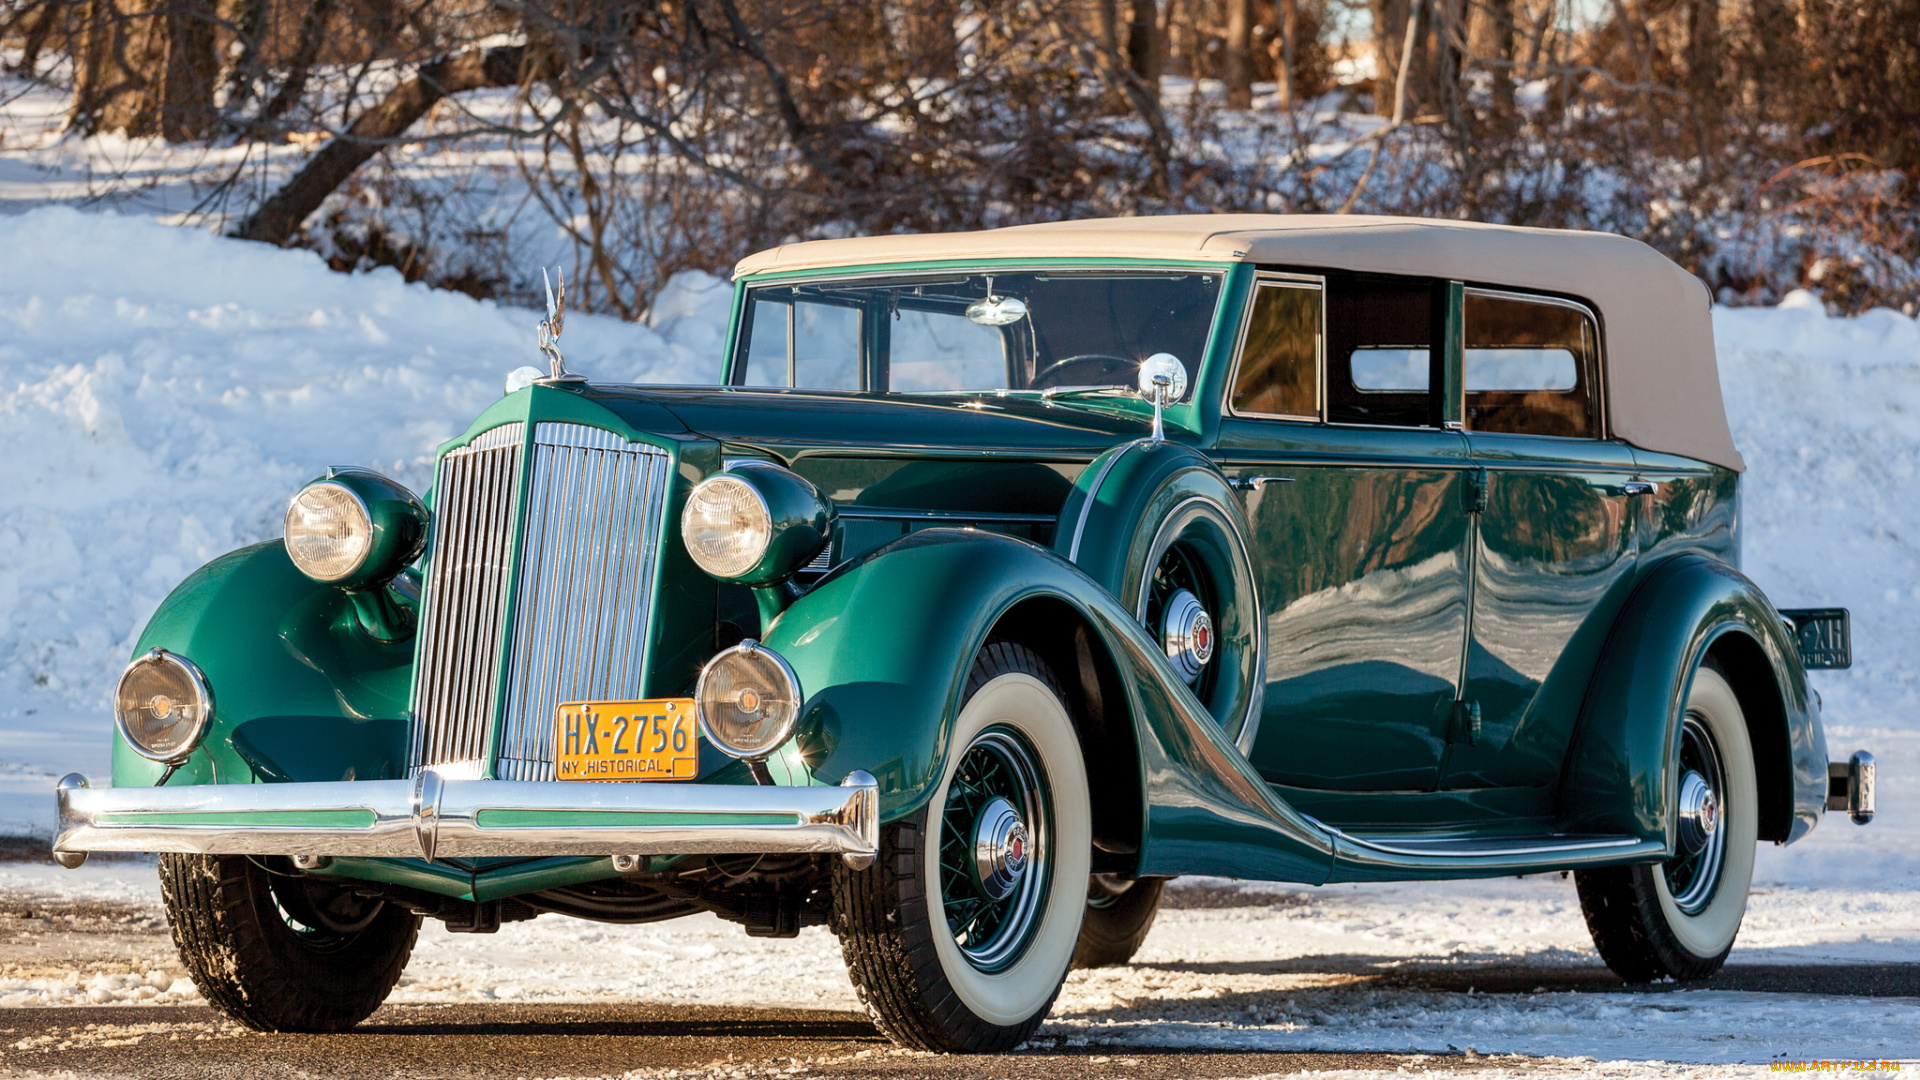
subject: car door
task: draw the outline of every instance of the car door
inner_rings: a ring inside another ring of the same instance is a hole
[[[1544,786],[1555,779],[1596,657],[1629,588],[1635,553],[1632,503],[1637,464],[1628,446],[1605,438],[1598,322],[1585,306],[1563,299],[1480,289],[1464,291],[1464,421],[1475,467],[1484,471],[1485,497],[1472,529],[1470,634],[1461,715],[1446,752],[1443,785],[1452,788]]]
[[[1436,787],[1449,717],[1457,695],[1466,622],[1467,450],[1463,436],[1444,427],[1432,393],[1427,346],[1432,337],[1431,284],[1415,280],[1261,274],[1248,303],[1239,355],[1224,404],[1218,459],[1240,494],[1250,523],[1268,637],[1264,707],[1251,761],[1270,782],[1303,792],[1429,791]]]

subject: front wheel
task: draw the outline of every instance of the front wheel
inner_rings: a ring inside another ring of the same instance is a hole
[[[1019,645],[998,642],[983,649],[972,669],[941,777],[923,809],[883,828],[879,856],[870,868],[856,871],[837,865],[834,880],[834,923],[855,989],[882,1033],[901,1045],[924,1050],[977,1053],[1012,1049],[1038,1029],[1061,986],[1076,949],[1090,865],[1090,816],[1087,780],[1076,733],[1057,682],[1038,655]]]
[[[1582,909],[1600,955],[1611,970],[1631,984],[1667,977],[1682,981],[1705,979],[1721,969],[1744,917],[1757,843],[1757,782],[1744,715],[1734,691],[1718,671],[1704,665],[1696,671],[1684,714],[1677,753],[1677,850],[1671,859],[1659,865],[1606,868],[1575,872]]]
[[[420,918],[403,909],[361,896],[324,880],[288,871],[276,873],[249,857],[167,854],[159,860],[162,896],[175,944],[190,977],[208,1002],[239,1023],[258,1031],[325,1033],[349,1030],[376,1010],[398,982],[417,936]]]

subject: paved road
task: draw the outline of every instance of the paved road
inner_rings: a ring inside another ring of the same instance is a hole
[[[489,1005],[387,1006],[351,1034],[328,1036],[265,1036],[246,1032],[198,1006],[18,1009],[0,1014],[0,1073],[13,1070],[175,1080],[323,1080],[385,1077],[499,1080],[533,1077],[664,1077],[670,1072],[721,1077],[947,1078],[1025,1080],[1132,1078],[1234,1078],[1327,1069],[1470,1068],[1485,1062],[1516,1063],[1514,1058],[1411,1057],[1375,1054],[1205,1054],[1088,1048],[984,1057],[898,1053],[861,1016],[839,1012],[646,1005]]]
[[[43,1073],[84,1077],[253,1078],[435,1078],[485,1080],[549,1077],[714,1077],[1060,1078],[1234,1078],[1330,1069],[1472,1070],[1485,1065],[1525,1066],[1527,1059],[1445,1055],[1227,1053],[1055,1046],[994,1058],[944,1057],[895,1051],[861,1015],[834,1011],[647,1004],[465,1004],[388,1006],[351,1034],[331,1036],[265,1036],[243,1030],[201,1005],[138,1005],[0,1009],[0,1075]],[[0,976],[17,979],[178,966],[158,911],[135,905],[0,896]],[[1394,957],[1318,957],[1246,963],[1247,973],[1341,973],[1380,988],[1497,994],[1619,992],[1622,985],[1601,968],[1483,965],[1456,969],[1411,967]],[[1734,965],[1706,984],[1706,988],[1787,994],[1920,997],[1920,964],[1848,965]],[[1184,965],[1164,962],[1153,967],[1174,971]]]

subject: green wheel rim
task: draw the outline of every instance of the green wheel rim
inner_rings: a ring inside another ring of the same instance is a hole
[[[968,964],[986,973],[1002,970],[1017,962],[1034,934],[1050,883],[1049,841],[1051,806],[1034,753],[1024,737],[1009,727],[995,726],[982,731],[962,753],[942,809],[939,865],[940,893],[949,931]],[[1009,810],[1022,842],[995,847],[985,837],[996,830],[1007,834]],[[1006,851],[1018,848],[1018,867]],[[987,854],[989,849],[1001,857],[997,862]]]

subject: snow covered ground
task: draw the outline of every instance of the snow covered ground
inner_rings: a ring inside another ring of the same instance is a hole
[[[43,207],[0,222],[0,656],[0,835],[49,831],[52,778],[69,769],[105,775],[106,692],[147,614],[188,570],[227,549],[275,535],[287,492],[330,463],[369,464],[424,487],[434,448],[500,392],[503,375],[533,358],[533,314],[403,283],[395,273],[333,275],[313,255],[242,244],[142,219]],[[1519,967],[1549,982],[1597,966],[1568,882],[1544,877],[1484,883],[1277,890],[1261,905],[1169,910],[1134,968],[1074,975],[1044,1038],[1129,1044],[1484,1052],[1698,1062],[1920,1056],[1920,1001],[1736,992],[1471,994],[1394,985],[1394,973]],[[1835,816],[1793,849],[1763,848],[1753,908],[1733,963],[1920,962],[1920,619],[1920,323],[1889,311],[1841,321],[1801,294],[1776,309],[1720,309],[1715,315],[1729,408],[1745,455],[1746,568],[1782,606],[1847,605],[1854,611],[1856,667],[1816,675],[1835,756],[1864,745],[1882,760],[1882,819],[1860,829]],[[706,917],[651,927],[606,928],[548,917],[477,939],[428,930],[398,999],[618,997],[854,1007],[831,937],[815,929],[792,941],[760,941]],[[711,377],[727,302],[721,282],[687,275],[657,305],[649,326],[573,317],[564,340],[574,368],[605,380],[696,381]],[[0,1004],[181,999],[175,970],[0,980]],[[149,905],[156,888],[148,865],[107,862],[70,874],[47,868],[0,865],[0,891],[67,891]]]

